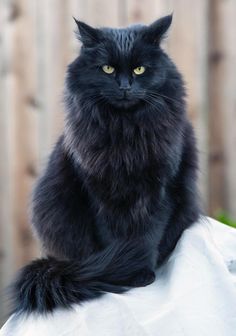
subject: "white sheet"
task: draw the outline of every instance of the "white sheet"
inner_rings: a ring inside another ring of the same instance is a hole
[[[0,336],[36,336],[40,335],[47,336],[136,336],[173,336],[236,336],[236,230],[223,225],[210,218],[203,218],[190,229],[185,231],[175,250],[166,263],[157,272],[156,282],[144,288],[139,288],[122,295],[108,294],[97,300],[86,303],[82,306],[76,306],[70,311],[57,311],[52,315],[45,317],[32,315],[19,321],[13,315],[8,321],[0,332]]]

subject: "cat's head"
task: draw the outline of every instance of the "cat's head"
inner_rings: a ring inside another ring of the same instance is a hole
[[[78,28],[78,36],[82,44],[80,55],[68,68],[67,86],[69,90],[73,95],[77,95],[92,103],[110,105],[116,108],[127,109],[141,103],[145,103],[149,104],[158,97],[158,90],[168,81],[175,78],[176,70],[172,63],[160,46],[162,40],[171,24],[172,16],[168,15],[158,20],[148,26],[138,25],[120,29],[104,28],[98,29],[76,20]]]

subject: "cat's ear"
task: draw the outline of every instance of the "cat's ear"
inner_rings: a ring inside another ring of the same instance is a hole
[[[166,33],[170,26],[172,22],[172,14],[161,18],[157,20],[147,27],[146,28],[144,32],[144,39],[145,39],[149,42],[155,44],[159,44],[164,37],[165,37]]]
[[[101,38],[99,29],[94,28],[81,21],[79,21],[74,18],[76,24],[78,28],[78,30],[76,33],[76,34],[78,38],[82,43],[85,47],[92,47],[100,42]]]

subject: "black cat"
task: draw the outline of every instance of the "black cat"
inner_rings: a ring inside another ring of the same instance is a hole
[[[34,191],[32,209],[32,222],[43,247],[46,257],[32,262],[21,271],[14,285],[15,311],[26,312],[34,311],[43,312],[50,311],[57,307],[69,307],[73,304],[97,297],[105,292],[121,293],[132,287],[146,285],[154,281],[156,267],[161,264],[174,248],[183,231],[198,219],[200,213],[196,186],[197,156],[193,130],[186,116],[184,84],[175,66],[159,45],[173,18],[167,15],[148,26],[138,25],[120,29],[103,28],[96,29],[77,21],[79,38],[82,43],[81,53],[68,68],[65,93],[66,126],[51,155],[47,166]]]

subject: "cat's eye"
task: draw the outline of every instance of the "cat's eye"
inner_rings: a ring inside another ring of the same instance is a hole
[[[110,74],[114,73],[115,69],[115,68],[109,65],[104,65],[102,68],[105,73]]]
[[[146,69],[145,68],[144,66],[140,66],[136,68],[132,71],[137,75],[140,75],[144,73]]]

